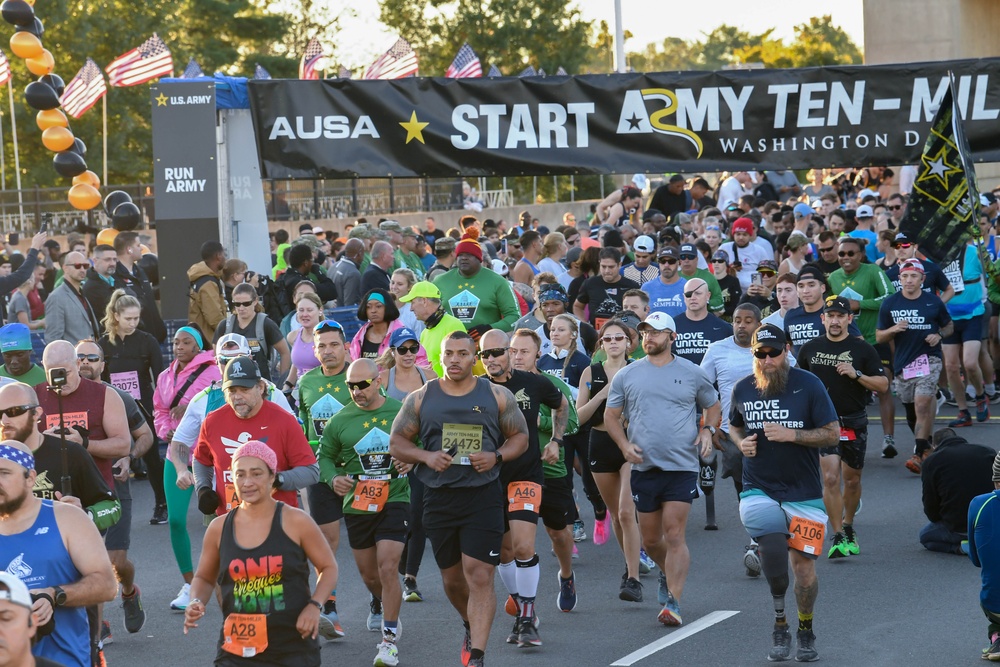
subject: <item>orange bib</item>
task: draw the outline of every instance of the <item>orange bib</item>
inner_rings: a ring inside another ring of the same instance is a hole
[[[376,513],[383,510],[389,494],[389,480],[376,480],[369,479],[357,481],[354,491],[354,499],[352,502],[351,507],[358,510],[371,513]]]
[[[790,536],[788,540],[789,547],[809,555],[817,555],[822,552],[825,528],[823,523],[799,517],[792,517],[789,528]]]
[[[224,624],[222,649],[234,655],[245,658],[251,658],[265,651],[268,645],[266,618],[265,614],[246,614],[232,613],[227,616]]]
[[[509,506],[508,512],[525,511],[529,511],[537,514],[539,511],[542,493],[542,486],[536,483],[525,481],[517,481],[509,483],[507,490]]]

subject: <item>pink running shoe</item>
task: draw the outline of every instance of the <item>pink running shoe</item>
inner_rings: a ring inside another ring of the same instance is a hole
[[[602,545],[608,541],[611,532],[610,517],[607,513],[603,520],[595,520],[594,537],[594,545]]]

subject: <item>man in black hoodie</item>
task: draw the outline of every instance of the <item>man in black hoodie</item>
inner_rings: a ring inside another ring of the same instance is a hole
[[[924,512],[930,522],[920,532],[919,537],[922,545],[929,550],[946,553],[963,554],[962,543],[967,540],[967,514],[971,500],[976,496],[993,491],[992,467],[996,452],[992,448],[967,442],[950,428],[943,428],[934,433],[932,439],[933,451],[925,460],[922,467],[923,504]]]

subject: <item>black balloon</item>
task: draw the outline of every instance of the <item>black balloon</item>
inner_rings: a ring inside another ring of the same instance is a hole
[[[65,89],[65,82],[59,75],[52,73],[41,77],[38,81],[51,86],[58,96],[62,96]]]
[[[39,110],[49,110],[58,108],[60,104],[59,96],[53,88],[49,85],[40,81],[35,81],[28,84],[25,90],[25,97],[28,104],[34,109]]]
[[[39,20],[36,16],[31,23],[27,25],[19,25],[16,30],[16,32],[28,32],[41,39],[44,33],[44,26],[40,19]]]
[[[104,202],[105,211],[108,216],[113,216],[113,213],[117,206],[123,203],[132,201],[131,197],[128,193],[118,190],[120,191],[114,191],[108,194],[105,199]]]
[[[67,150],[74,152],[78,154],[82,157],[86,155],[87,149],[86,144],[82,140],[75,136],[74,141],[74,145]]]
[[[23,0],[5,0],[0,7],[0,11],[5,21],[11,24],[19,26],[28,26],[32,25],[35,18],[33,7]]]
[[[87,170],[87,165],[82,156],[69,150],[56,153],[53,159],[53,164],[57,172],[62,176],[69,178],[75,177]]]
[[[130,201],[122,203],[115,207],[112,216],[112,226],[119,231],[130,231],[136,229],[141,221],[141,212],[137,205]]]
[[[142,255],[138,262],[140,266],[146,274],[154,288],[154,289],[158,288],[159,277],[158,260],[157,255],[150,253]]]

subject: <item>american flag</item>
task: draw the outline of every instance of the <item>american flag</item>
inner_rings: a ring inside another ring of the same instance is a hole
[[[538,75],[534,67],[530,65],[524,69],[521,73],[517,76],[521,78],[528,77],[533,77]]]
[[[107,90],[103,74],[99,67],[89,56],[84,65],[76,75],[66,86],[60,101],[64,111],[75,119],[79,118],[107,94]]]
[[[259,63],[255,65],[255,69],[253,79],[258,80],[267,80],[272,78],[269,72],[263,67]]]
[[[556,72],[556,75],[563,76],[569,75],[568,74],[565,69],[561,66],[559,66]]]
[[[489,77],[499,77],[503,76],[502,72],[495,65],[491,64],[489,71],[487,75]]]
[[[537,71],[537,76],[542,76],[542,77],[546,76],[546,73],[544,69],[540,67]]]
[[[319,79],[319,73],[316,66],[323,55],[322,51],[322,47],[318,39],[314,37],[310,39],[300,62],[299,69],[299,79],[309,79],[314,80]]]
[[[343,65],[339,66],[338,75],[339,78],[344,78],[348,79],[352,78],[352,72]]]
[[[418,57],[406,40],[399,38],[393,46],[365,71],[363,79],[396,79],[418,75]]]
[[[192,56],[180,78],[188,79],[201,77],[205,76],[201,68]]]
[[[163,41],[154,33],[152,37],[147,40],[140,46],[125,53],[117,58],[106,67],[111,86],[124,87],[142,84],[159,77],[173,75],[173,65],[171,53]]]
[[[473,50],[468,43],[464,43],[458,52],[455,58],[445,74],[446,78],[457,78],[482,77],[482,69],[480,61]]]
[[[0,51],[0,87],[11,81],[12,75],[9,62],[4,54]]]

